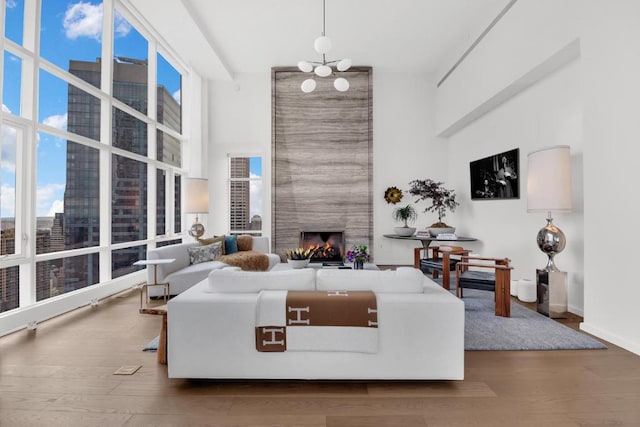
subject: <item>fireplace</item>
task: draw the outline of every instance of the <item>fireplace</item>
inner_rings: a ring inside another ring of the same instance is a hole
[[[310,262],[341,262],[344,254],[344,231],[302,231],[300,234],[300,247],[305,249],[310,248],[314,251]]]

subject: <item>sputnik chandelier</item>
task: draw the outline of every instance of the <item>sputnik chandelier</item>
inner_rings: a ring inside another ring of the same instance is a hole
[[[326,13],[325,0],[323,0],[323,27],[321,36],[315,39],[314,43],[314,47],[317,52],[322,55],[322,62],[312,61],[302,61],[298,62],[298,67],[302,72],[309,73],[314,72],[317,77],[328,77],[335,73],[330,65],[335,64],[336,70],[342,72],[346,71],[351,67],[352,61],[347,58],[339,60],[326,61],[326,54],[332,49],[332,43],[330,39],[325,33]],[[349,81],[343,77],[339,77],[334,80],[334,86],[337,91],[346,92],[349,88]],[[316,81],[312,78],[305,79],[301,86],[301,90],[306,93],[314,92],[316,85]]]

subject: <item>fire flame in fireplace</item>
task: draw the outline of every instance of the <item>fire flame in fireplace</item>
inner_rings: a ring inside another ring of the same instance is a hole
[[[339,258],[339,249],[335,248],[328,242],[323,245],[310,245],[309,247],[313,252],[312,259],[328,260],[332,259]]]

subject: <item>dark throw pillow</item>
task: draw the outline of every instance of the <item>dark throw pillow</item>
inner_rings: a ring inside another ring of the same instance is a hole
[[[232,254],[238,252],[237,236],[233,235],[234,236],[225,236],[225,254],[227,255]]]

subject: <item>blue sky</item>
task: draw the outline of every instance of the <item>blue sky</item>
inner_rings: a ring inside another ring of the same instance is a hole
[[[41,24],[41,56],[64,70],[68,70],[69,60],[94,61],[101,56],[102,16],[102,2],[94,0],[43,0]],[[37,216],[49,216],[62,210],[62,202],[64,194],[66,161],[66,141],[41,132],[38,140],[37,197]],[[67,83],[42,70],[39,79],[40,83],[38,121],[66,131],[67,111]],[[125,19],[116,12],[115,25],[114,55],[140,59],[147,59],[148,43]],[[1,217],[12,217],[14,213],[15,164],[9,164],[10,158],[5,151],[11,148],[12,129],[3,129],[2,152],[2,204],[0,213]],[[5,61],[3,87],[3,110],[18,114],[20,106],[20,80],[21,60],[5,51]],[[7,0],[5,36],[18,44],[22,43],[22,28],[24,0]],[[158,80],[179,102],[180,98],[180,75],[165,59],[158,56]]]
[[[101,40],[102,2],[94,0],[43,0],[41,26],[41,56],[64,70],[68,69],[69,60],[95,61],[101,54]],[[37,200],[36,216],[49,216],[62,211],[65,184],[66,156],[66,140],[42,132],[38,134]],[[56,128],[66,130],[67,120],[67,83],[48,73],[41,70],[39,77],[40,86],[38,112],[38,121]],[[0,216],[5,217],[14,217],[15,171],[15,130],[7,128],[2,131],[2,165],[0,178],[2,182],[2,203],[0,207]],[[148,50],[148,43],[141,34],[116,11],[115,25],[114,55],[146,60]],[[3,109],[17,115],[20,108],[20,97],[21,59],[5,51],[3,91]],[[7,0],[5,36],[19,45],[22,41],[24,0]],[[164,57],[157,55],[158,80],[180,103],[180,75]],[[252,199],[251,214],[262,214],[262,181],[251,184]],[[261,157],[251,158],[250,169],[252,176],[262,177]]]

